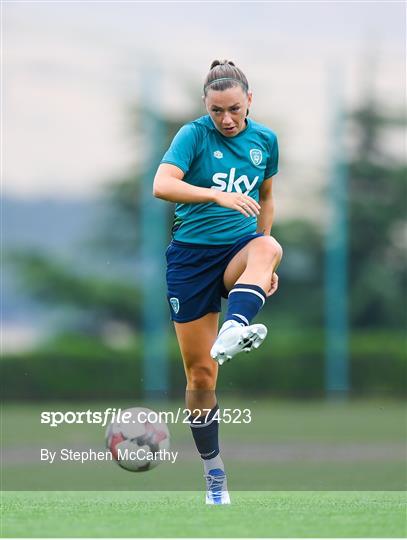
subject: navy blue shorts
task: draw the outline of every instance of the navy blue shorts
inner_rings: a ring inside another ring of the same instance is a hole
[[[223,276],[227,266],[233,257],[248,243],[255,238],[263,235],[262,233],[245,235],[233,245],[213,246],[185,243],[173,240],[166,251],[167,267],[167,298],[169,303],[172,321],[181,322],[187,322],[195,320],[211,312],[221,312],[221,297],[227,298],[228,292],[224,287]]]

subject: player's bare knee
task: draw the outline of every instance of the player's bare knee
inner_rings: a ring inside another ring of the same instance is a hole
[[[188,390],[213,390],[215,386],[216,382],[216,366],[214,363],[214,367],[207,365],[194,366],[187,370]]]
[[[282,260],[283,251],[281,246],[274,237],[269,236],[259,237],[257,243],[256,258],[260,258],[264,263],[264,264],[268,266],[274,263],[278,264]]]

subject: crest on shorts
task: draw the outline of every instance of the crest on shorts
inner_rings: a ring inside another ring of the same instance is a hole
[[[262,158],[263,158],[261,150],[257,149],[251,149],[250,152],[250,157],[254,165],[257,166],[262,162]]]
[[[179,311],[179,307],[180,307],[179,303],[179,299],[175,297],[171,297],[173,298],[170,298],[170,303],[173,310],[176,315]]]

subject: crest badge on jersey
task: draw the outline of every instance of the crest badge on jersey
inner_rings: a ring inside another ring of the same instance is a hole
[[[224,158],[223,157],[223,153],[221,151],[217,150],[213,152],[213,154],[215,158],[220,159]]]
[[[263,157],[261,150],[257,149],[251,149],[250,152],[250,157],[254,165],[257,166],[261,164]]]
[[[179,301],[179,299],[175,297],[171,297],[173,298],[170,298],[170,303],[173,310],[176,315],[179,311],[180,306]]]

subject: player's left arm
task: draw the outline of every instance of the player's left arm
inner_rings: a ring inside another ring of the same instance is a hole
[[[273,177],[268,177],[270,178],[265,179],[261,185],[259,191],[259,197],[260,211],[259,215],[257,219],[257,232],[263,233],[266,235],[270,235],[273,222],[274,214],[274,204],[272,192],[272,185]]]
[[[270,236],[274,215],[274,204],[272,192],[272,185],[273,177],[269,177],[263,181],[259,191],[259,195],[260,213],[257,220],[257,232],[261,232],[266,235]],[[274,271],[271,279],[270,288],[267,292],[267,296],[271,296],[278,289],[278,274]],[[277,269],[277,265],[275,269]]]

